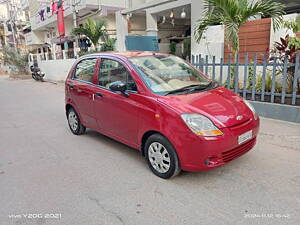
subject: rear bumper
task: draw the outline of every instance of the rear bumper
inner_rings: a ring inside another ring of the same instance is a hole
[[[223,133],[223,136],[213,137],[206,137],[206,138],[197,136],[190,132],[188,135],[181,135],[177,136],[175,142],[174,147],[176,148],[180,161],[181,168],[186,171],[201,171],[208,170],[219,167],[241,156],[249,151],[254,147],[256,143],[256,139],[259,129],[259,118],[256,120],[252,119],[245,123],[234,127],[221,129]],[[252,139],[249,140],[239,145],[238,142],[238,136],[252,129]]]

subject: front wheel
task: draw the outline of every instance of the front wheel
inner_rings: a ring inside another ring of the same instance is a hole
[[[166,138],[159,134],[154,134],[149,137],[146,142],[145,147],[145,156],[149,167],[154,174],[162,178],[167,179],[176,176],[181,171],[178,158],[176,151],[172,145]]]
[[[36,74],[34,73],[32,73],[32,78],[37,81],[39,80]]]
[[[67,117],[69,126],[73,134],[78,135],[85,133],[86,128],[83,125],[80,121],[79,117],[75,110],[72,108],[70,108],[67,113]]]

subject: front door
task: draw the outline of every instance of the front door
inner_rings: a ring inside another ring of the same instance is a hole
[[[121,139],[129,144],[137,145],[138,141],[137,138],[139,122],[138,111],[139,104],[137,104],[137,100],[140,98],[134,81],[127,69],[122,63],[115,59],[106,58],[102,58],[100,64],[98,75],[98,85],[94,99],[94,105],[95,117],[100,130],[103,130],[111,135]],[[129,95],[128,98],[121,93],[111,91],[108,87],[110,83],[115,81],[121,81],[126,82]]]

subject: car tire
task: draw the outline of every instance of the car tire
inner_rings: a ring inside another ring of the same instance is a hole
[[[76,135],[80,135],[84,133],[85,133],[86,129],[80,121],[80,119],[76,111],[72,108],[70,108],[67,113],[67,118],[70,129],[72,133]]]
[[[147,140],[145,144],[145,149],[144,149],[146,161],[147,161],[149,167],[154,174],[164,179],[167,179],[175,176],[179,174],[181,170],[180,167],[178,157],[175,149],[169,141],[163,136],[159,134],[152,134]]]

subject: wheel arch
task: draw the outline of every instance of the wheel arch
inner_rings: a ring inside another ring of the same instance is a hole
[[[67,117],[68,115],[67,114],[69,109],[73,108],[76,112],[78,115],[81,122],[84,122],[82,119],[81,115],[79,111],[75,105],[69,102],[67,104],[66,102],[65,109],[66,113],[65,111]]]
[[[74,108],[74,106],[72,105],[73,104],[67,103],[65,107],[65,110],[66,116],[70,108]]]
[[[145,156],[145,148],[144,150],[145,144],[146,142],[149,137],[154,134],[158,134],[164,137],[165,138],[172,144],[167,136],[162,133],[156,130],[150,130],[146,132],[145,132],[142,137],[141,140],[141,144],[140,146],[142,155]]]

